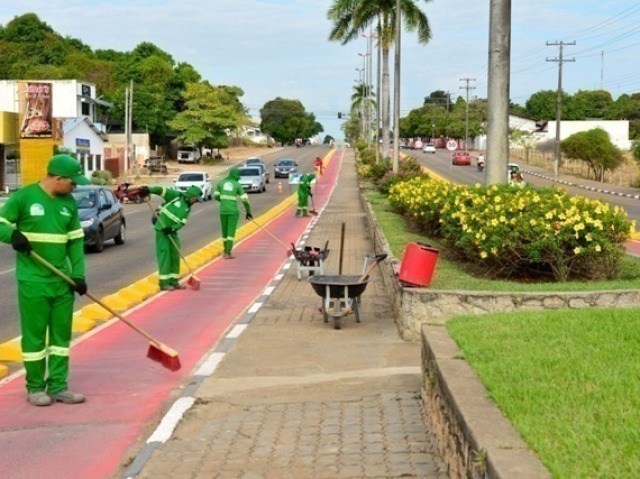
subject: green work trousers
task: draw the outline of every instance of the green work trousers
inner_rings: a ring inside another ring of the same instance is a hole
[[[171,242],[170,237],[174,240],[175,244],[180,248],[180,242],[177,233],[167,234],[156,230],[156,253],[159,275],[159,284],[161,288],[164,286],[176,286],[179,284],[180,262],[180,255],[176,248]]]
[[[308,201],[309,195],[304,192],[302,192],[298,191],[298,200],[297,205],[296,216],[301,216],[299,215],[308,216]]]
[[[224,253],[231,253],[233,246],[237,226],[239,218],[239,213],[227,213],[223,214],[220,214],[221,227],[222,233],[222,237],[224,248]]]
[[[37,283],[26,281],[18,281],[18,295],[22,337],[21,342],[23,359],[26,372],[26,387],[29,393],[47,390],[51,395],[68,388],[69,359],[74,296],[66,282],[55,278],[46,283]],[[49,339],[47,345],[47,334]]]

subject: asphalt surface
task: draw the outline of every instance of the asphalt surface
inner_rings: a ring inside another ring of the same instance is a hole
[[[154,248],[154,238],[150,220],[151,213],[145,204],[123,204],[127,226],[127,239],[125,244],[119,246],[110,241],[106,242],[104,251],[100,253],[86,252],[86,269],[87,281],[91,292],[99,298],[111,294],[120,289],[157,270]],[[303,148],[288,147],[269,153],[268,149],[261,156],[271,170],[271,181],[265,193],[251,193],[249,199],[255,216],[260,215],[282,201],[283,197],[291,192],[286,179],[273,179],[273,162],[282,157],[294,157],[300,165],[299,172],[312,172],[315,156],[323,156],[330,150],[324,146],[307,146]],[[19,335],[19,316],[17,310],[17,299],[15,275],[15,254],[10,245],[0,244],[0,303],[2,307],[0,318],[0,344]],[[209,201],[194,206],[187,225],[179,233],[185,256],[220,238],[220,229],[218,217],[219,203],[215,201]],[[225,175],[231,163],[208,168],[214,185]],[[199,165],[180,165],[185,171],[205,169]],[[77,298],[76,310],[89,303],[89,299]],[[172,184],[172,179],[177,175],[169,175],[158,184]],[[281,180],[284,193],[277,193],[277,184]],[[155,205],[160,203],[160,198],[153,196],[152,201]],[[160,176],[154,175],[148,179],[155,182]]]

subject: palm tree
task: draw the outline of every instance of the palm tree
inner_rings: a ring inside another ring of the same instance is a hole
[[[371,121],[364,112],[371,111],[376,108],[376,103],[373,97],[373,90],[369,84],[369,86],[363,83],[359,83],[353,87],[354,92],[351,96],[351,115],[356,114],[360,119],[361,127],[361,131],[365,132],[369,130],[369,128],[365,127],[363,122]],[[366,135],[362,133],[362,137],[368,142],[371,138],[364,138]]]
[[[371,25],[375,25],[377,38],[382,52],[382,102],[383,152],[388,155],[390,143],[390,91],[389,68],[389,51],[396,37],[395,19],[396,15],[396,0],[335,0],[327,13],[328,18],[334,24],[328,39],[332,41],[340,41],[343,45],[355,39]],[[431,38],[431,31],[428,18],[417,6],[418,0],[401,0],[401,14],[404,20],[406,30],[411,32],[416,31],[420,43],[426,44]],[[429,2],[432,0],[423,0]]]

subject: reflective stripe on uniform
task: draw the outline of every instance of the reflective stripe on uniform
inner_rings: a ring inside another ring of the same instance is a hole
[[[247,193],[243,193],[245,194],[240,195],[240,199],[243,201],[248,201],[248,197]]]
[[[237,197],[238,196],[224,195],[220,195],[220,199],[223,200],[227,200],[236,201]],[[245,196],[247,195],[242,195]]]
[[[68,357],[69,355],[69,348],[62,347],[58,346],[49,346],[49,351],[50,355],[52,355],[64,357]]]
[[[43,350],[35,352],[24,352],[22,353],[22,357],[24,362],[33,362],[43,360],[46,356],[46,349],[43,349]]]
[[[68,242],[69,238],[69,234],[55,234],[41,233],[27,232],[23,232],[29,241],[44,243],[60,244],[64,244]]]
[[[71,240],[77,239],[84,238],[84,233],[83,229],[77,229],[79,230],[70,231],[68,234],[68,239]]]
[[[164,212],[165,215],[174,222],[177,223],[179,223],[186,224],[187,220],[185,219],[181,219],[176,216],[170,212],[165,209]]]
[[[160,280],[173,279],[178,279],[180,278],[179,274],[171,273],[172,274],[160,275],[158,276]]]
[[[222,241],[232,241],[236,238],[234,237],[227,237],[222,239],[224,240]]]
[[[16,224],[14,223],[12,223],[5,218],[1,217],[0,218],[0,223],[2,223],[6,224],[11,227],[14,228],[16,227]]]

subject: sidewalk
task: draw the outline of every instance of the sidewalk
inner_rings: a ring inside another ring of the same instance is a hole
[[[375,270],[362,298],[360,323],[356,323],[352,314],[342,319],[342,330],[335,330],[331,321],[327,324],[318,310],[321,300],[306,280],[298,281],[293,258],[221,343],[201,369],[211,367],[214,371],[198,384],[187,385],[195,400],[167,441],[157,441],[158,430],[133,454],[132,463],[123,466],[121,477],[162,478],[388,478],[401,477],[446,478],[445,466],[438,455],[433,432],[423,421],[421,399],[420,344],[404,342],[399,338],[379,269]],[[364,212],[360,202],[353,154],[349,149],[345,156],[338,184],[328,205],[312,225],[306,244],[321,247],[328,239],[331,252],[325,264],[325,274],[338,274],[341,224],[346,223],[342,274],[361,274],[364,255],[374,253],[364,223]]]

